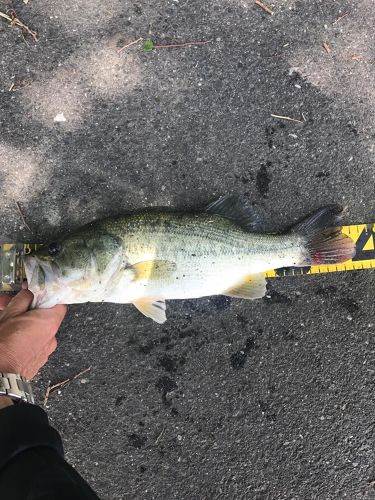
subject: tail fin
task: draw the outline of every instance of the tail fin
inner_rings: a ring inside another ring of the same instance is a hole
[[[329,205],[320,209],[309,217],[293,227],[292,232],[302,236],[305,240],[305,256],[301,266],[342,263],[353,258],[355,254],[355,243],[351,238],[341,232],[339,225],[339,216],[342,210],[338,205]]]

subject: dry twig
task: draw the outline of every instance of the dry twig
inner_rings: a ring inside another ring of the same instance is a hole
[[[142,41],[143,41],[143,39],[141,36],[140,38],[125,45],[119,49],[118,50],[117,52],[120,53],[125,49]]]
[[[24,216],[19,202],[17,201],[15,201],[16,207],[22,221],[22,222],[27,229],[33,234],[33,232],[30,227],[27,223]]]
[[[62,381],[51,386],[49,381],[49,384],[46,391],[45,397],[43,402],[43,406],[45,407],[48,401],[48,399],[51,393],[55,392],[56,390],[61,389],[67,385],[69,383],[75,380],[84,374],[91,370],[91,366],[81,371],[71,378],[66,379]]]
[[[29,34],[33,39],[36,43],[38,41],[38,37],[37,32],[36,32],[32,30],[17,17],[15,12],[11,10],[11,16],[8,15],[2,12],[0,12],[0,17],[4,18],[5,19],[9,22],[11,27],[18,27],[22,30]]]
[[[155,445],[157,445],[163,436],[165,431],[165,426],[164,426],[161,432],[157,438],[155,442]]]
[[[345,12],[345,13],[336,19],[332,24],[334,25],[336,24],[348,15],[349,15],[349,12]]]
[[[281,119],[289,121],[291,121],[299,123],[304,123],[303,121],[293,118],[286,116],[279,115],[273,114],[271,112],[271,116],[275,118]]]
[[[255,0],[255,4],[257,5],[266,12],[271,15],[274,15],[274,12],[266,5],[261,1],[259,0]]]
[[[45,395],[43,403],[43,407],[46,407],[48,400],[51,388],[50,386],[50,382],[49,380],[48,385]]]
[[[327,42],[322,42],[322,45],[326,52],[329,54],[333,51],[332,50],[328,44]]]
[[[32,83],[32,80],[27,78],[16,78],[11,84],[8,90],[10,92],[14,92]]]
[[[1,17],[9,21],[10,22],[12,22],[12,18],[6,14],[2,12],[0,12],[0,17]]]
[[[366,62],[367,64],[367,60],[364,56],[360,55],[353,55],[352,57],[351,55],[351,60],[355,61]]]
[[[196,45],[203,45],[207,44],[211,42],[211,40],[206,41],[190,42],[178,44],[162,45],[154,45],[153,47],[154,49],[167,48],[171,48],[186,47]]]

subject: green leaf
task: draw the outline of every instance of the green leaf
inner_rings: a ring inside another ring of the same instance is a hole
[[[144,40],[143,47],[144,52],[149,52],[153,50],[154,46],[154,44],[152,40],[148,39],[146,40]]]

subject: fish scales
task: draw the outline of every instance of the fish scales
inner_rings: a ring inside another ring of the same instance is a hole
[[[248,233],[229,221],[219,217],[195,216],[192,221],[190,216],[176,216],[172,213],[168,218],[164,215],[151,214],[147,216],[139,216],[132,218],[115,220],[108,226],[108,230],[123,239],[125,248],[148,245],[154,248],[161,239],[164,243],[160,249],[164,252],[170,247],[190,256],[193,248],[195,254],[223,255],[223,250],[226,255],[237,255],[240,251],[245,255],[250,255],[256,253],[269,253],[275,251],[285,253],[295,249],[295,238],[277,235],[261,235]]]

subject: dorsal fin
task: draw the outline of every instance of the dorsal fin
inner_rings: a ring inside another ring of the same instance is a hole
[[[206,209],[206,212],[224,217],[236,223],[246,230],[257,230],[261,224],[260,219],[254,208],[245,206],[237,196],[233,195],[225,195],[209,205]]]

